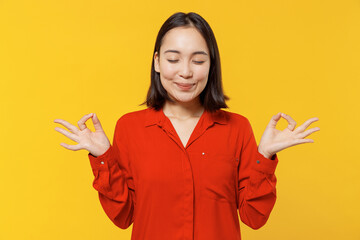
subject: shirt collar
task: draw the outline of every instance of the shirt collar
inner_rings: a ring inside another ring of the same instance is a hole
[[[145,127],[147,127],[153,125],[158,125],[162,127],[164,124],[167,118],[165,114],[163,113],[163,109],[157,110],[153,108],[148,108],[147,107],[146,112],[147,110],[145,122]],[[214,123],[223,124],[227,124],[228,122],[228,118],[225,111],[221,110],[218,110],[214,112],[210,112],[205,110],[202,117],[205,124],[210,126]]]

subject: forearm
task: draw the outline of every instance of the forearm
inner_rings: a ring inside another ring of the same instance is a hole
[[[247,184],[244,188],[240,190],[240,198],[239,211],[241,219],[245,224],[254,229],[257,229],[263,226],[267,221],[274,206],[276,199],[276,178],[274,174],[268,174],[255,171],[250,177]]]
[[[129,188],[127,183],[125,171],[121,170],[117,162],[115,150],[111,145],[110,149],[101,156],[95,157],[90,154],[89,155],[90,162],[93,170],[94,176],[93,186],[99,193],[99,199],[104,210],[107,215],[114,223],[114,224],[123,229],[129,227],[133,221],[134,205],[133,203],[135,196],[133,189]]]

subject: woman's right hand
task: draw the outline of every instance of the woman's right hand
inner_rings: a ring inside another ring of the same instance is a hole
[[[72,140],[78,143],[77,145],[69,145],[65,143],[61,143],[60,145],[67,149],[75,151],[79,150],[84,149],[88,150],[92,155],[96,157],[102,155],[108,150],[111,145],[101,126],[100,122],[95,113],[91,113],[82,117],[78,122],[79,130],[77,127],[62,119],[55,119],[54,122],[62,125],[67,128],[70,132],[56,126],[55,130],[61,133]],[[91,132],[86,126],[86,121],[91,117],[96,132]]]

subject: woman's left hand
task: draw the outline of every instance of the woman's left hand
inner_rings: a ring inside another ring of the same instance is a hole
[[[321,130],[319,127],[312,128],[307,130],[306,129],[312,123],[319,120],[319,119],[315,117],[308,120],[300,126],[295,129],[296,123],[290,116],[280,112],[278,114],[274,115],[271,119],[264,132],[259,143],[258,150],[263,156],[270,159],[273,155],[282,150],[292,146],[304,143],[310,143],[315,141],[311,139],[303,139],[314,132]],[[282,116],[289,123],[287,128],[281,131],[276,129],[276,125]]]

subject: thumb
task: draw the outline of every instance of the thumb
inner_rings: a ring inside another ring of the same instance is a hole
[[[275,128],[276,128],[277,122],[280,120],[281,116],[281,112],[278,113],[272,117],[268,125],[268,127]]]
[[[102,126],[96,114],[94,112],[92,119],[93,124],[96,131],[103,131]]]

